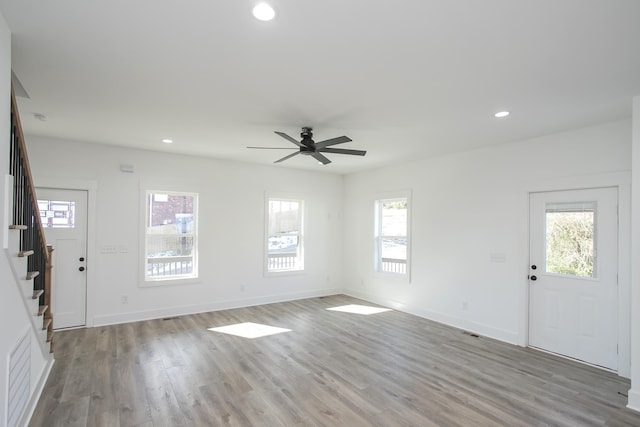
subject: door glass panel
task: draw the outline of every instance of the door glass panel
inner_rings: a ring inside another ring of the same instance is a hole
[[[71,201],[59,201],[43,200],[39,199],[37,202],[40,216],[44,227],[55,228],[75,228],[75,202]]]
[[[581,277],[596,277],[595,258],[595,222],[596,202],[585,202],[583,203],[555,203],[546,205],[546,272]]]

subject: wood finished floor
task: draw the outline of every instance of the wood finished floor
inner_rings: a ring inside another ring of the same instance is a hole
[[[629,382],[613,374],[556,357],[484,338],[474,338],[459,331],[415,316],[393,311],[365,316],[324,310],[331,307],[349,304],[373,305],[342,295],[126,324],[60,332],[56,336],[56,362],[29,426],[409,426],[640,426],[640,415],[625,408]],[[255,322],[289,329],[293,331],[252,340],[206,330],[210,328],[242,322]]]

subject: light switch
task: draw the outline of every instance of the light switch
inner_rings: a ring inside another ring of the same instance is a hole
[[[117,246],[113,245],[103,245],[101,248],[101,253],[104,254],[117,254],[118,250]]]

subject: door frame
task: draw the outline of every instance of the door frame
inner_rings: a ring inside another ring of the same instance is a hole
[[[95,304],[96,300],[96,291],[95,287],[96,279],[96,267],[97,263],[95,218],[97,213],[96,204],[97,196],[97,181],[92,181],[34,175],[33,177],[35,187],[47,188],[63,190],[78,190],[87,192],[87,239],[86,244],[87,248],[86,293],[85,327],[93,327],[96,308]]]
[[[631,255],[630,251],[631,239],[631,172],[621,172],[607,174],[554,178],[528,183],[522,194],[523,208],[523,218],[527,218],[522,225],[522,241],[527,243],[523,247],[523,262],[520,270],[522,279],[520,289],[520,305],[521,311],[518,345],[525,347],[529,347],[529,332],[530,308],[529,293],[530,283],[529,279],[530,239],[529,233],[530,219],[529,201],[531,193],[593,189],[598,188],[617,188],[618,192],[618,338],[618,375],[630,379],[631,369],[631,344],[630,340],[631,328],[630,322],[631,316],[630,298],[631,294]]]

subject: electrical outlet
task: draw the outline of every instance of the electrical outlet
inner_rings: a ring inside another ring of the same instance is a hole
[[[122,295],[121,298],[122,304],[128,304],[128,295]]]
[[[468,311],[468,302],[466,301],[465,300],[462,304],[462,310],[464,311]]]

